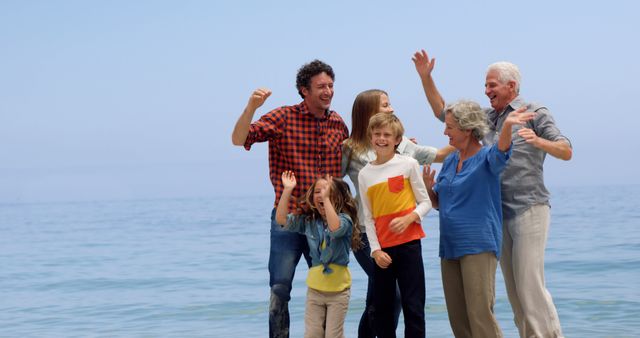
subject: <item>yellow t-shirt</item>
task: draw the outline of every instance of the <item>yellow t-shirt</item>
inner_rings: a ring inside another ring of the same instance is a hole
[[[323,273],[324,267],[322,264],[310,268],[306,282],[308,287],[319,291],[332,292],[339,292],[350,288],[351,284],[351,277],[350,272],[347,266],[330,263],[329,268],[333,271],[327,274]],[[326,241],[323,241],[321,245],[322,250],[326,247]]]
[[[330,263],[329,266],[333,271],[327,275],[323,273],[324,265],[319,265],[311,267],[308,274],[306,282],[309,287],[318,291],[333,292],[338,292],[350,288],[351,284],[351,277],[350,272],[347,266]]]

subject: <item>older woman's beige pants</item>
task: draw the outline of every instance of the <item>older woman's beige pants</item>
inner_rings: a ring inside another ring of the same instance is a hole
[[[509,300],[513,309],[515,323],[519,331],[520,337],[535,338],[555,338],[563,337],[558,316],[550,294],[545,286],[544,267],[544,256],[550,219],[550,208],[546,205],[535,205],[513,218],[503,220],[503,237],[502,256],[500,261]]]
[[[340,292],[324,292],[308,288],[307,293],[305,316],[305,338],[344,338],[344,323],[349,304],[350,294],[350,288]]]
[[[481,254],[466,255],[457,260],[441,259],[441,266],[442,279],[448,315],[451,327],[456,338],[464,338],[479,337],[486,338],[499,337],[503,336],[494,314],[493,307],[495,303],[495,277],[497,266],[497,258],[493,252],[486,252]]]

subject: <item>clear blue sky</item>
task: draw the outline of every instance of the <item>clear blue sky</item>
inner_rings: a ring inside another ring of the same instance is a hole
[[[521,93],[525,99],[543,103],[551,109],[561,130],[574,144],[574,158],[569,162],[548,158],[545,168],[548,185],[638,184],[638,110],[633,98],[640,93],[639,6],[635,1],[582,2],[538,1],[519,4],[513,1],[416,1],[412,2],[372,1],[215,1],[0,1],[0,202],[12,202],[202,196],[255,193],[272,196],[267,174],[267,146],[257,144],[250,153],[231,145],[230,133],[253,88],[265,86],[274,92],[258,115],[273,107],[300,102],[294,86],[296,69],[316,57],[332,65],[336,73],[335,95],[332,107],[350,124],[350,108],[356,93],[369,88],[386,89],[409,134],[424,144],[443,146],[447,140],[442,134],[442,125],[432,117],[410,59],[414,51],[423,47],[438,61],[434,75],[445,100],[467,98],[488,105],[483,89],[486,65],[504,59],[519,64],[523,77]]]

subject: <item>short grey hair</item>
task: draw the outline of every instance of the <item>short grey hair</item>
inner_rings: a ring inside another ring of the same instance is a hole
[[[478,103],[467,100],[460,100],[448,105],[445,109],[445,113],[451,115],[459,126],[461,130],[471,130],[474,137],[478,140],[482,140],[485,135],[489,132],[489,128],[487,120],[487,116],[485,112]]]
[[[504,61],[499,61],[501,62],[496,62],[488,66],[487,72],[494,70],[498,73],[498,78],[501,83],[505,84],[510,81],[514,81],[516,85],[515,87],[515,91],[518,95],[519,93],[521,79],[521,75],[518,66],[510,62]]]

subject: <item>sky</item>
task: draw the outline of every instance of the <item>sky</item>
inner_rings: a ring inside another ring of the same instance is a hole
[[[331,64],[336,74],[333,107],[350,126],[350,108],[357,93],[370,88],[385,89],[409,136],[416,137],[421,145],[445,146],[444,126],[434,118],[428,106],[410,56],[422,47],[437,61],[433,77],[447,102],[465,98],[489,105],[483,89],[486,66],[501,59],[517,63],[522,73],[521,95],[549,107],[559,127],[574,145],[573,160],[566,162],[548,156],[544,169],[548,186],[639,184],[637,128],[640,114],[632,99],[640,93],[639,6],[636,1],[542,1],[518,3],[513,1],[201,1],[27,1],[0,1],[0,203],[256,195],[273,195],[268,178],[267,144],[254,145],[251,151],[231,145],[231,132],[253,89],[264,86],[274,91],[255,118],[273,108],[301,102],[294,85],[296,72],[301,65],[317,58]]]

